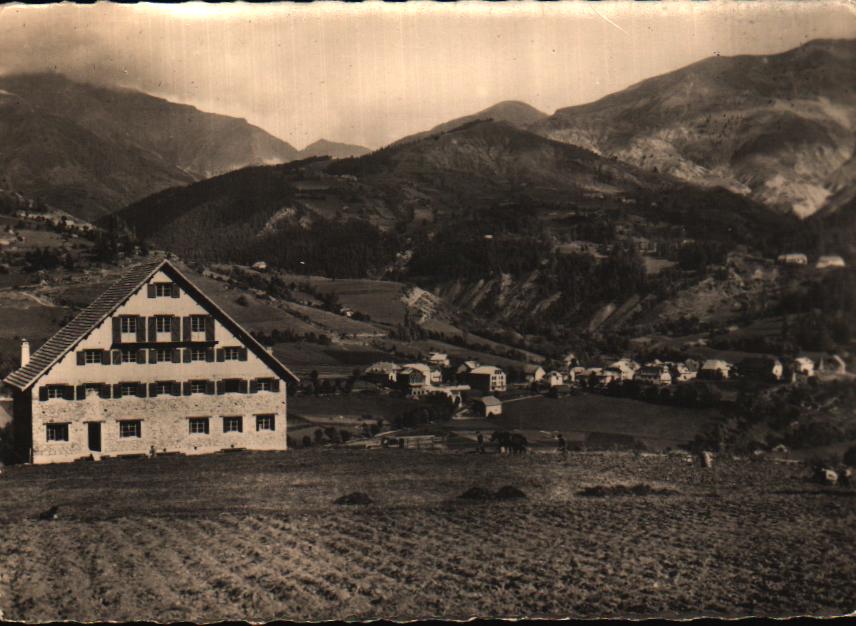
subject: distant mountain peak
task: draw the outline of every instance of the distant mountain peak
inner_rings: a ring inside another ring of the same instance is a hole
[[[359,145],[336,142],[321,138],[305,147],[300,153],[302,158],[321,156],[329,156],[333,158],[344,158],[361,156],[372,151],[369,148]]]

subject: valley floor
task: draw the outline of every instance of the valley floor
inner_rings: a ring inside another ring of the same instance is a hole
[[[60,466],[10,467],[0,479],[0,609],[5,619],[32,621],[64,620],[263,621],[279,618],[298,620],[496,616],[732,616],[831,615],[853,611],[856,594],[856,567],[850,549],[856,539],[856,490],[813,486],[804,465],[724,459],[708,470],[673,456],[575,452],[563,463],[555,453],[505,457],[487,453],[314,449],[276,453],[230,453],[193,458],[122,459]],[[584,497],[578,491],[589,486],[641,483],[674,491],[671,495]],[[473,486],[496,489],[511,484],[529,495],[526,500],[471,502],[456,497]],[[335,498],[354,491],[366,492],[375,503],[367,506],[336,506]],[[38,512],[59,505],[56,521],[38,521]]]

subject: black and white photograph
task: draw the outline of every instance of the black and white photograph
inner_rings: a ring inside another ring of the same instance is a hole
[[[93,4],[0,5],[0,622],[150,622],[161,623],[571,619],[789,618],[856,615],[856,19],[856,4],[846,1],[463,2]]]

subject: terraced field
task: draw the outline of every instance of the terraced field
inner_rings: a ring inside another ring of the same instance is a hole
[[[188,621],[363,618],[466,618],[472,616],[639,616],[839,614],[853,610],[856,572],[850,548],[856,538],[856,492],[814,487],[803,466],[730,460],[709,471],[670,456],[574,453],[564,464],[554,455],[535,454],[520,458],[456,453],[314,450],[275,454],[227,454],[196,458],[165,457],[60,466],[8,468],[0,483],[0,606],[6,619],[36,621],[63,619]],[[577,495],[585,486],[638,483],[668,488],[675,494],[594,498]],[[497,487],[515,484],[530,497],[521,501],[467,502],[455,497],[471,486]],[[375,501],[364,508],[332,505],[334,498],[359,489]],[[37,521],[37,513],[53,504],[60,505],[57,521]]]

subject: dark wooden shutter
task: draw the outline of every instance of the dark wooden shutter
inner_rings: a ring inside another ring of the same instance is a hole
[[[248,393],[248,384],[247,380],[240,380],[238,384],[238,389],[239,393],[245,394]]]
[[[148,298],[155,298],[156,296],[156,288],[154,284],[150,282],[147,286],[147,292]]]
[[[247,347],[243,347],[239,349],[239,360],[242,361],[247,361]]]
[[[139,349],[137,352],[137,362],[141,364],[145,364],[146,362],[146,350],[144,349]]]
[[[101,361],[102,365],[110,365],[111,361],[111,354],[109,350],[105,351],[102,351],[101,356]]]
[[[86,396],[86,390],[85,385],[78,385],[76,389],[76,394],[77,400],[85,400]]]
[[[144,398],[146,397],[146,387],[145,383],[137,383],[137,394],[136,392],[137,397]]]
[[[180,382],[174,381],[171,384],[171,394],[174,396],[180,396],[181,394],[181,386]]]
[[[120,350],[116,350],[112,351],[112,358],[113,364],[121,364],[121,359],[122,355]]]
[[[157,354],[157,350],[155,349],[150,349],[149,352],[149,363],[154,364],[158,362]]]
[[[213,341],[215,338],[215,321],[213,316],[209,315],[205,317],[205,325],[206,341]]]
[[[171,339],[173,342],[177,342],[181,340],[180,318],[176,316],[172,316],[171,323]]]
[[[225,381],[221,380],[220,380],[216,382],[217,394],[222,396],[225,392]]]
[[[110,399],[110,384],[101,384],[99,391],[99,396],[103,399]]]
[[[189,381],[185,381],[182,385],[183,391],[183,395],[187,396],[191,395],[191,382]]]
[[[278,379],[273,379],[271,387],[272,391],[277,392],[279,391],[280,387],[280,380]]]
[[[48,391],[46,386],[44,386],[39,389],[39,399],[40,401],[44,401],[48,400]]]
[[[191,362],[191,349],[189,348],[184,348],[183,362],[187,363]]]
[[[179,298],[180,296],[180,290],[178,285],[174,283],[172,283],[171,288],[171,294],[173,298]]]
[[[118,384],[113,384],[113,398],[121,398],[122,396],[121,389],[121,385],[117,383]]]
[[[225,360],[225,354],[223,349],[221,348],[217,348],[216,351],[216,358],[217,362],[224,362]]]
[[[136,338],[138,342],[146,342],[146,318],[142,316],[137,316],[136,321]]]
[[[214,395],[216,390],[214,381],[205,381],[205,393],[209,395]]]
[[[186,316],[182,318],[183,334],[183,341],[191,341],[191,316]]]
[[[157,383],[150,383],[149,386],[149,397],[153,398],[158,396],[158,394]]]
[[[215,353],[214,348],[208,348],[206,351],[206,361],[209,362],[213,362],[215,359]]]
[[[75,396],[75,391],[74,386],[68,385],[63,387],[62,395],[65,400],[74,400]]]
[[[148,318],[148,339],[150,342],[154,342],[157,340],[156,319],[154,316]]]
[[[181,361],[181,350],[177,348],[176,348],[172,350],[172,362],[175,363],[180,363]]]
[[[77,365],[85,365],[85,353],[82,349],[76,353]]]
[[[118,344],[121,343],[121,319],[118,317],[112,317],[112,339],[114,344]]]
[[[254,379],[250,381],[249,386],[249,393],[254,394],[258,392],[258,380]]]

